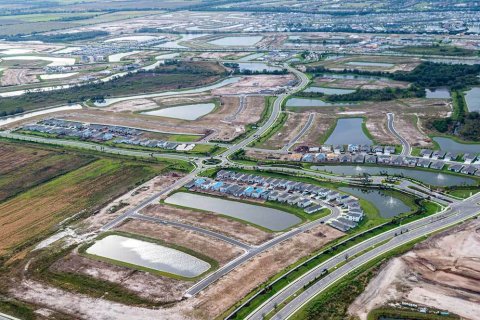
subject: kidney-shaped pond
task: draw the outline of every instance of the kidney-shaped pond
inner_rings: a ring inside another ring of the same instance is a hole
[[[155,270],[185,277],[195,277],[202,274],[211,268],[210,264],[193,256],[178,250],[166,247],[158,244],[117,235],[110,235],[97,241],[85,251],[90,254],[114,260]]]
[[[165,199],[165,203],[198,209],[212,212],[243,220],[274,231],[280,231],[291,227],[301,222],[300,218],[292,214],[279,210],[271,208],[239,202],[190,193],[178,192]]]
[[[392,196],[388,195],[383,192],[379,190],[369,189],[364,189],[348,187],[342,187],[338,189],[350,194],[356,197],[361,198],[370,202],[377,208],[381,217],[386,218],[390,218],[410,211],[410,207],[401,200]]]
[[[215,103],[204,103],[202,104],[196,104],[179,106],[171,107],[155,110],[144,112],[142,114],[154,116],[158,116],[178,119],[187,120],[195,120],[213,111],[215,107]]]

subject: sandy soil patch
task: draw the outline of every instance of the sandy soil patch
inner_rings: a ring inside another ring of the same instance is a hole
[[[104,108],[104,110],[106,110],[114,112],[135,112],[152,109],[159,107],[156,103],[148,99],[135,99],[133,100],[129,100],[120,102]]]
[[[365,320],[369,311],[393,301],[410,301],[414,303],[431,307],[446,309],[466,319],[477,320],[480,313],[480,253],[477,249],[480,245],[480,223],[477,219],[440,233],[417,245],[414,249],[403,255],[390,261],[370,283],[365,290],[348,309],[350,313]]]
[[[0,79],[0,86],[12,86],[39,82],[37,77],[37,73],[29,69],[8,69],[4,70]]]
[[[9,291],[15,297],[21,300],[30,302],[40,306],[46,306],[72,316],[77,319],[107,320],[120,319],[131,319],[154,320],[162,319],[169,320],[178,320],[191,319],[183,310],[191,310],[192,307],[186,303],[182,303],[183,309],[178,306],[166,309],[149,309],[129,306],[113,302],[103,299],[92,298],[87,296],[68,292],[60,289],[54,288],[32,280],[24,280]]]
[[[288,143],[295,137],[297,136],[300,131],[304,128],[307,122],[309,117],[309,113],[304,113],[288,112],[288,117],[283,127],[277,132],[269,139],[263,143],[260,147],[264,147],[270,149],[280,149]]]
[[[172,226],[137,220],[130,220],[116,229],[118,230],[141,235],[162,240],[168,243],[173,243],[193,250],[209,257],[217,261],[221,266],[227,263],[243,253],[243,250],[223,241],[203,235],[193,231],[179,228]]]
[[[96,215],[91,216],[84,220],[85,225],[88,226],[85,231],[88,232],[97,230],[112,220],[138,205],[142,201],[160,192],[175,182],[183,177],[183,174],[174,172],[170,172],[168,173],[162,174],[148,181],[136,188],[128,192],[117,198],[99,211]],[[118,207],[121,203],[126,204],[118,210],[114,212],[113,208]]]
[[[51,271],[56,272],[77,273],[97,279],[111,282],[122,286],[126,289],[149,301],[165,303],[180,301],[184,293],[192,284],[192,282],[173,279],[166,277],[154,275],[147,272],[139,271],[84,257],[74,253],[72,253],[57,261],[50,267]]]
[[[170,221],[176,221],[197,226],[221,233],[244,242],[247,243],[257,245],[273,238],[273,234],[261,230],[243,223],[216,215],[211,213],[201,212],[160,204],[151,205],[144,209],[141,213],[148,215],[164,219]]]
[[[299,108],[295,111],[307,114],[313,111],[317,113],[315,120],[316,122],[312,129],[305,137],[304,143],[310,145],[317,145],[319,140],[326,131],[332,124],[333,119],[338,115],[343,116],[354,116],[361,113],[366,119],[366,126],[370,133],[379,144],[398,144],[400,143],[393,134],[391,134],[387,127],[387,113],[391,112],[395,114],[395,129],[413,146],[429,147],[433,146],[429,137],[424,133],[424,129],[422,123],[424,119],[434,116],[446,116],[451,110],[451,106],[449,100],[421,99],[404,99],[402,100],[375,102],[366,102],[353,106],[347,106],[331,108]],[[417,115],[420,120],[420,128],[417,122]],[[316,123],[320,121],[320,125]]]
[[[405,82],[402,82],[390,80],[372,80],[350,79],[338,79],[330,78],[327,76],[325,77],[315,78],[314,83],[318,86],[334,88],[357,89],[357,88],[366,89],[381,89],[389,87],[398,88],[407,88],[409,84]]]
[[[287,85],[289,81],[295,80],[295,78],[291,73],[286,75],[262,75],[246,76],[236,83],[220,88],[212,90],[212,93],[216,95],[242,94],[246,94],[261,93],[265,90],[276,90]]]
[[[219,315],[225,310],[247,294],[270,277],[279,272],[284,268],[292,264],[299,259],[319,249],[327,243],[343,235],[344,234],[326,225],[320,225],[307,232],[297,235],[250,260],[234,270],[201,293],[194,304],[194,311],[192,315],[196,318],[205,319],[212,319]]]

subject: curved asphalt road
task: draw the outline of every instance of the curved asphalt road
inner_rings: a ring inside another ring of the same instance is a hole
[[[280,150],[284,151],[288,151],[306,132],[310,129],[313,124],[313,121],[315,117],[315,112],[314,114],[313,112],[309,114],[307,121],[305,125],[299,133]]]
[[[411,147],[407,140],[400,135],[396,130],[394,126],[394,122],[395,114],[391,113],[387,113],[387,127],[390,132],[401,142],[402,146],[402,152],[399,154],[405,156],[409,156],[411,153]]]
[[[190,297],[198,293],[225,275],[238,266],[260,253],[265,251],[282,242],[289,239],[297,234],[302,233],[324,223],[328,220],[339,216],[341,212],[338,208],[329,206],[331,213],[327,216],[303,225],[284,233],[261,245],[253,248],[245,254],[241,256],[199,281],[186,292],[185,296]]]
[[[249,245],[237,240],[219,233],[202,228],[191,225],[163,219],[158,218],[144,215],[139,213],[136,213],[130,216],[130,218],[141,220],[149,222],[158,223],[166,225],[169,225],[180,228],[194,231],[211,237],[219,239],[231,244],[239,247],[247,251],[252,249],[252,246]]]

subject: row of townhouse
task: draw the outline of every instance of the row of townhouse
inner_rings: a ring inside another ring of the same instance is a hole
[[[26,125],[22,127],[23,130],[37,132],[52,134],[60,136],[74,137],[87,140],[98,141],[107,141],[115,139],[113,142],[119,144],[125,144],[164,149],[166,150],[189,151],[193,150],[196,145],[191,143],[179,143],[160,140],[142,138],[143,131],[131,128],[119,126],[96,124],[83,124],[83,123],[52,118],[44,120],[36,124]]]
[[[459,154],[450,152],[446,152],[441,150],[437,150],[433,151],[428,149],[422,149],[419,154],[419,156],[425,159],[430,159],[437,160],[441,159],[447,161],[456,161],[459,156]],[[480,156],[476,154],[472,153],[464,153],[461,158],[465,164],[480,163]]]
[[[263,199],[285,203],[303,208],[306,213],[312,214],[323,209],[323,206],[316,201],[321,199],[343,208],[342,214],[340,218],[350,221],[350,225],[356,226],[364,217],[363,211],[357,198],[350,195],[342,194],[336,191],[306,183],[287,180],[250,174],[238,173],[226,170],[220,170],[216,176],[216,183],[222,183],[223,191],[221,186],[219,191],[239,197],[244,196]],[[215,182],[210,182],[211,186],[215,186]],[[339,228],[343,231],[349,230],[344,228]],[[337,227],[337,223],[331,226]]]
[[[196,145],[194,144],[179,143],[166,141],[162,140],[149,139],[133,138],[119,138],[114,141],[114,143],[121,144],[134,145],[152,148],[159,148],[167,150],[190,151],[194,149]]]
[[[364,164],[378,164],[405,167],[416,167],[429,168],[437,170],[441,170],[446,166],[446,162],[442,160],[436,160],[432,158],[422,158],[410,156],[390,155],[374,155],[352,154],[344,154],[340,155],[332,154],[316,153],[318,154],[304,154],[299,161],[313,163],[326,163],[330,162]],[[471,175],[476,174],[480,175],[479,169],[480,159],[472,165],[466,163],[472,163],[476,158],[467,155],[468,161],[465,162],[466,165],[460,164],[450,164],[448,169],[453,171]]]
[[[385,146],[375,145],[373,146],[369,145],[349,144],[347,145],[324,145],[317,147],[301,146],[296,149],[297,152],[308,153],[333,153],[338,155],[346,152],[354,154],[358,153],[363,154],[391,155],[395,153],[395,146]]]
[[[259,186],[244,185],[215,180],[207,178],[198,178],[186,184],[185,187],[189,189],[194,189],[208,191],[213,191],[236,197],[243,197],[273,201],[284,203],[302,208],[307,208],[315,203],[309,198],[297,193],[290,193],[286,191],[279,191]],[[314,211],[310,211],[314,208],[309,209],[310,214],[322,209],[324,207],[321,207]]]

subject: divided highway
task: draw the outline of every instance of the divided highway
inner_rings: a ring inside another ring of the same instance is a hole
[[[275,315],[272,319],[287,319],[309,301],[332,284],[353,270],[376,258],[384,253],[394,249],[403,244],[414,240],[420,237],[476,216],[480,213],[480,195],[476,195],[468,199],[451,204],[449,208],[439,213],[407,224],[383,233],[367,240],[355,246],[350,248],[321,264],[290,284],[262,305],[249,315],[248,319],[262,319],[264,315],[274,311],[275,307],[294,295],[306,285],[320,277],[324,269],[329,270],[344,262],[346,256],[351,257],[360,254],[358,257],[332,272],[317,282],[308,289],[299,294]],[[372,248],[374,246],[378,246],[373,249],[362,254],[361,253]],[[386,241],[387,243],[381,244]]]

